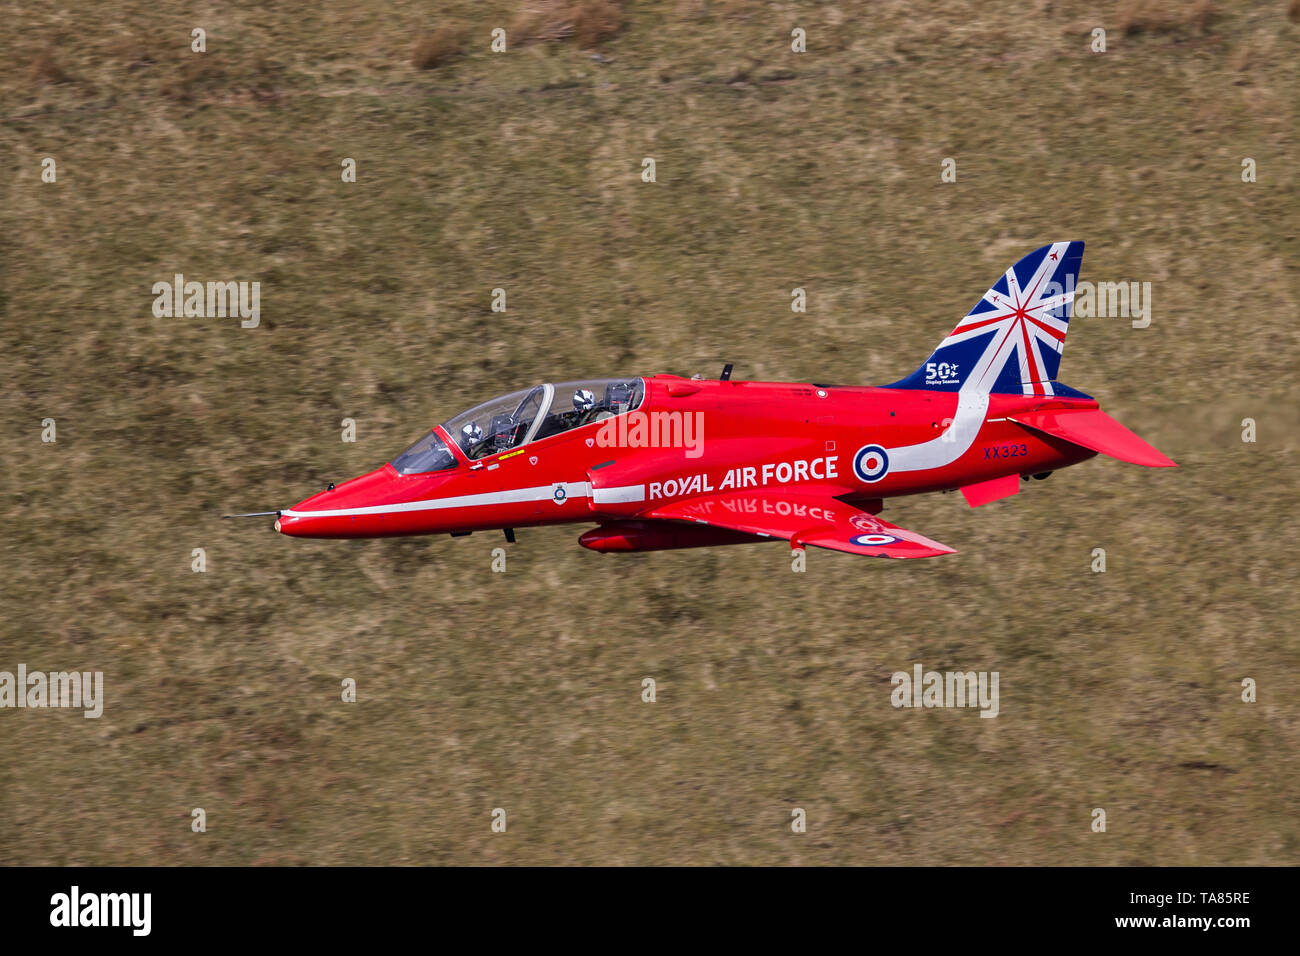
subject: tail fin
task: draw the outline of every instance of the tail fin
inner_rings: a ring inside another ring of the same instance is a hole
[[[1033,395],[1080,394],[1054,381],[1059,367],[1084,248],[1082,240],[1045,245],[1021,259],[993,285],[915,373],[887,387],[901,389],[941,390]]]

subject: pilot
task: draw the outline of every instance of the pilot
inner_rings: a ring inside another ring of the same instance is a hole
[[[469,422],[461,428],[462,445],[467,457],[472,460],[483,457],[491,451],[490,445],[479,445],[483,442],[484,432],[482,427],[474,422]]]
[[[594,393],[590,389],[580,388],[575,391],[573,398],[573,404],[578,413],[577,424],[582,425],[614,416],[607,407],[598,406]]]

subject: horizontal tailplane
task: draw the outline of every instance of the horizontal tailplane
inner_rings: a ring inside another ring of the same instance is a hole
[[[1013,421],[1023,426],[1061,439],[1119,460],[1150,467],[1176,467],[1176,463],[1100,409],[1054,409],[1015,414],[1008,417]]]

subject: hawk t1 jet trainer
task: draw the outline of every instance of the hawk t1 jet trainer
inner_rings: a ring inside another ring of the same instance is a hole
[[[578,541],[599,552],[650,551],[785,539],[794,549],[809,545],[876,557],[914,558],[953,553],[952,548],[878,518],[887,497],[958,489],[973,507],[1015,494],[1023,478],[1041,478],[1100,453],[1142,466],[1167,467],[1176,464],[1101,410],[1096,400],[1056,380],[1084,245],[1076,240],[1041,247],[1006,271],[916,371],[892,385],[875,387],[731,381],[729,365],[718,381],[667,375],[542,384],[495,398],[433,428],[388,464],[273,514],[278,532],[297,537],[348,538],[503,530],[509,542],[519,527],[567,523],[595,523]]]

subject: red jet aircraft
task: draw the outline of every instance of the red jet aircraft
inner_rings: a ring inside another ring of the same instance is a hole
[[[1101,454],[1150,467],[1176,464],[1098,408],[1097,400],[1055,381],[1083,251],[1083,242],[1057,242],[1031,253],[1006,271],[915,373],[889,386],[873,387],[730,381],[730,365],[717,381],[668,375],[544,384],[492,399],[432,429],[392,462],[274,514],[276,531],[296,537],[351,538],[502,530],[511,542],[518,527],[568,523],[596,523],[578,541],[599,552],[647,551],[786,539],[794,549],[810,545],[876,557],[914,558],[953,553],[954,549],[878,518],[886,497],[959,489],[973,507],[1017,493],[1020,483]]]

